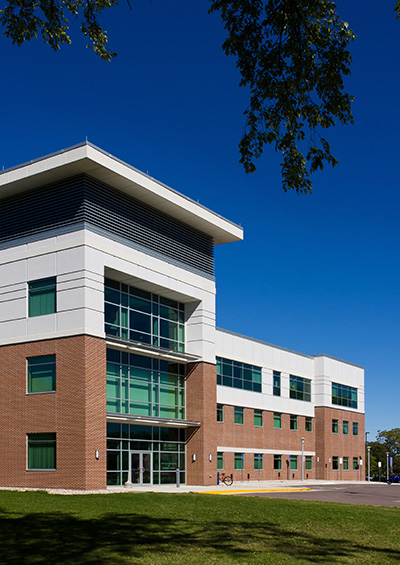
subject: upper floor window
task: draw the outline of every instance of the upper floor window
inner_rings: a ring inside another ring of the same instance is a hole
[[[27,359],[27,389],[28,393],[47,392],[56,391],[56,360],[55,355],[47,355],[43,356],[32,357]]]
[[[295,399],[311,402],[311,380],[296,376],[290,374],[290,398]]]
[[[358,436],[358,422],[353,422],[353,434],[354,436]]]
[[[298,419],[297,415],[290,415],[290,429],[293,430],[297,430],[298,428]]]
[[[261,367],[249,365],[244,363],[218,357],[217,358],[217,384],[225,386],[257,392],[261,392]]]
[[[281,394],[281,373],[277,371],[274,370],[273,373],[273,395],[276,396],[280,396]]]
[[[282,425],[282,417],[281,413],[274,413],[274,428],[277,429],[281,429]]]
[[[254,410],[254,426],[261,427],[262,427],[263,423],[263,415],[262,410]]]
[[[339,424],[337,419],[332,419],[332,433],[337,434],[339,433]]]
[[[28,282],[28,316],[32,317],[56,313],[56,277],[52,277]]]
[[[223,405],[221,404],[217,404],[217,422],[223,422]]]
[[[305,417],[305,431],[308,432],[312,432],[313,430],[313,426],[312,417]]]
[[[241,407],[234,407],[234,420],[235,424],[244,424],[244,409]]]
[[[184,365],[125,352],[107,349],[107,412],[167,418],[180,419],[185,419],[185,369]]]
[[[185,323],[184,304],[105,278],[105,334],[162,348],[183,352],[185,340]]]
[[[343,434],[346,435],[349,433],[349,422],[347,421],[343,421]]]
[[[358,405],[357,396],[357,389],[349,386],[337,383],[332,382],[332,404],[348,407],[352,408],[357,409]]]

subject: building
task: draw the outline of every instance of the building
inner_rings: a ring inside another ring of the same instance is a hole
[[[304,355],[216,328],[213,246],[242,239],[242,228],[86,142],[66,150],[0,173],[0,382],[0,485],[49,488],[99,489],[129,481],[144,484],[175,483],[178,468],[181,481],[190,484],[216,484],[218,470],[234,475],[234,479],[296,479],[303,478],[362,479],[361,457],[364,452],[364,375],[361,367],[326,356]]]

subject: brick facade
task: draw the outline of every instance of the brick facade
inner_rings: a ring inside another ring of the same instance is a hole
[[[316,454],[319,459],[318,479],[343,480],[363,480],[365,473],[365,463],[364,459],[365,445],[365,415],[346,410],[323,407],[315,407]],[[349,457],[349,470],[343,470],[343,464],[339,464],[339,470],[332,470],[332,458],[336,456],[340,458]],[[360,458],[364,461],[358,470],[353,470],[353,458]],[[332,420],[338,420],[338,433],[332,433]],[[349,424],[348,434],[343,434],[343,421],[347,421]],[[353,436],[353,422],[358,422],[358,436]]]
[[[1,376],[0,417],[0,452],[7,455],[0,458],[0,486],[11,486],[50,488],[97,489],[106,487],[106,380],[105,341],[87,336],[72,337],[0,347],[0,363],[3,368]],[[56,433],[56,471],[27,471],[27,436],[31,433]],[[52,354],[56,355],[56,392],[27,394],[27,358]],[[99,460],[95,458],[95,450],[99,450]]]

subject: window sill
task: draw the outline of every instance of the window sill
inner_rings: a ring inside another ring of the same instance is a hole
[[[55,472],[58,470],[56,469],[26,469],[27,472]]]
[[[56,393],[55,389],[54,391],[44,391],[32,392],[28,392],[27,391],[26,396],[36,395],[49,394],[54,394]]]

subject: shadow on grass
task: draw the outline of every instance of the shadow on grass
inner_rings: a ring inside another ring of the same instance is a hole
[[[400,561],[400,551],[352,543],[345,539],[340,540],[317,537],[310,532],[293,532],[269,522],[254,524],[224,521],[198,522],[186,519],[169,520],[132,514],[108,514],[95,519],[80,519],[68,514],[29,514],[17,517],[0,511],[0,563],[24,565],[43,563],[50,565],[72,563],[79,564],[90,563],[115,565],[141,560],[148,562],[182,562],[205,563],[209,560],[242,561],[249,563],[268,561],[267,554],[279,557],[286,562],[300,560],[316,563],[340,563],[345,561],[383,563]]]

